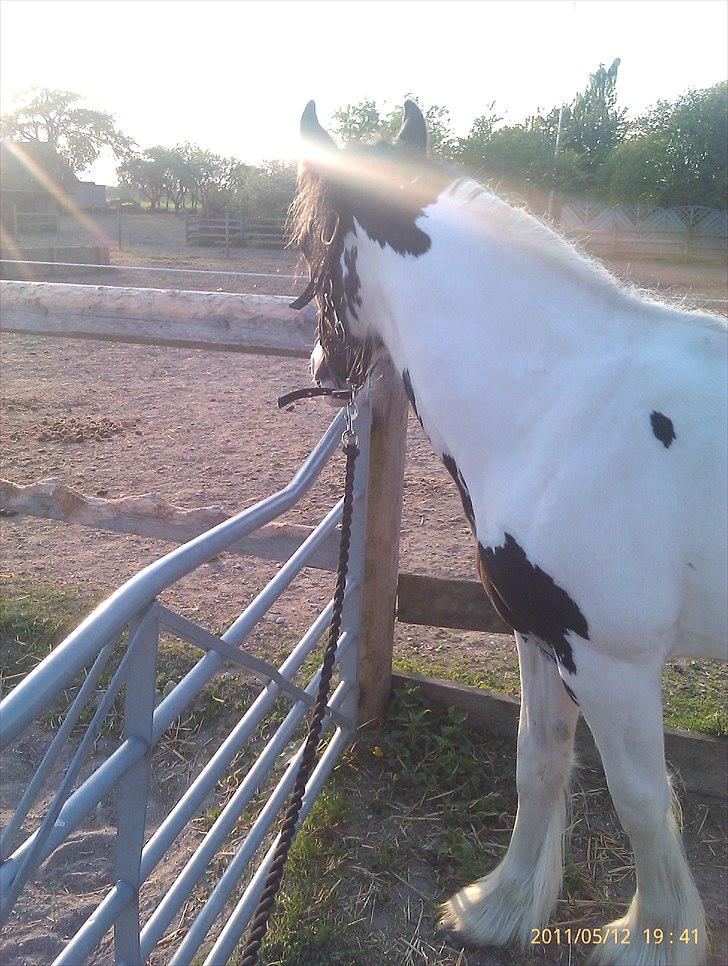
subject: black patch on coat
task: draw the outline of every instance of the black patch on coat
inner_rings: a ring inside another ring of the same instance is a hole
[[[426,214],[424,209],[435,202],[440,194],[453,180],[452,174],[437,163],[423,158],[415,159],[400,145],[381,142],[375,145],[351,146],[342,150],[345,161],[327,176],[332,206],[339,214],[343,228],[354,221],[359,224],[370,239],[384,248],[388,246],[401,255],[421,256],[431,248],[431,237],[415,222]]]
[[[559,587],[549,575],[529,561],[524,551],[510,534],[505,534],[504,546],[497,547],[484,547],[478,543],[478,566],[482,582],[497,612],[513,629],[523,634],[531,634],[551,646],[560,664],[571,673],[576,672],[572,649],[566,635],[569,630],[584,639],[589,640],[588,623],[577,605],[563,589]]]
[[[567,694],[570,699],[579,707],[579,703],[574,692],[566,682],[562,679],[562,683]]]
[[[472,529],[475,529],[475,519],[472,501],[466,484],[463,476],[452,456],[446,453],[442,454],[442,461],[445,467],[453,479],[459,491],[464,511],[466,518]]]
[[[356,265],[358,251],[356,245],[350,248],[345,250],[343,256],[346,273],[343,279],[344,296],[348,312],[356,319],[358,319],[357,309],[362,306],[361,288],[361,284]]]
[[[408,369],[404,369],[402,372],[402,378],[405,392],[408,400],[413,410],[416,417],[422,426],[422,421],[418,410],[410,374]]]
[[[652,411],[650,418],[653,433],[658,440],[662,442],[665,448],[669,448],[672,442],[675,440],[676,436],[672,420],[663,414],[656,411]]]
[[[537,641],[531,641],[526,635],[522,634],[523,642],[531,643],[538,648],[545,659],[554,664],[558,664],[558,660],[553,648],[549,648],[543,644]],[[561,682],[569,698],[579,707],[579,703],[574,692],[565,681],[561,677]]]

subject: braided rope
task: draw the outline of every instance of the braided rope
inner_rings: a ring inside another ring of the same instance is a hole
[[[269,921],[282,880],[285,865],[294,836],[306,786],[316,763],[316,752],[326,711],[341,623],[348,565],[353,509],[354,469],[359,450],[355,442],[350,439],[345,443],[346,469],[338,568],[328,640],[323,660],[316,700],[312,713],[307,736],[292,795],[285,814],[273,860],[267,875],[264,889],[254,912],[240,966],[256,966],[260,947],[268,929]]]

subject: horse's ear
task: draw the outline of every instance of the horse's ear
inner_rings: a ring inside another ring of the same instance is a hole
[[[402,144],[414,153],[425,154],[427,147],[427,129],[425,119],[418,105],[414,101],[406,100],[404,106],[404,120],[400,131],[397,137],[397,143]]]
[[[320,177],[331,167],[333,154],[339,150],[335,142],[320,124],[317,117],[315,103],[312,99],[307,104],[300,121],[300,130],[303,143],[303,153],[299,165],[299,174],[308,173]]]
[[[302,139],[309,144],[314,146],[319,150],[323,149],[338,150],[334,141],[321,125],[317,118],[315,102],[312,100],[307,103],[301,118],[300,129]]]

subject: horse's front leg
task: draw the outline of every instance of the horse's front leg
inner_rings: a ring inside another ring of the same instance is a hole
[[[492,872],[458,892],[444,907],[442,925],[476,945],[504,945],[514,939],[526,945],[531,941],[533,929],[544,925],[550,918],[561,888],[563,861],[563,842],[566,819],[566,791],[573,760],[573,740],[579,712],[576,704],[567,694],[555,664],[536,645],[516,634],[521,674],[521,706],[518,737],[517,775],[518,809],[512,838],[504,859]]]

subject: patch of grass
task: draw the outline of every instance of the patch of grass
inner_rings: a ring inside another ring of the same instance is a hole
[[[337,898],[337,889],[347,872],[346,866],[351,857],[348,848],[342,842],[342,831],[352,819],[354,808],[350,794],[337,782],[336,773],[342,771],[338,768],[330,782],[322,791],[306,821],[294,840],[290,851],[282,888],[259,960],[262,966],[367,966],[374,962],[394,966],[394,962],[366,923],[349,919]]]
[[[664,726],[720,736],[728,735],[728,667],[720,662],[700,661],[670,662],[663,675]],[[394,661],[395,669],[439,678],[519,697],[520,691],[517,665],[508,654],[488,660],[492,667],[485,669],[458,661],[446,663],[442,660],[419,656],[415,659],[403,656]]]
[[[488,667],[478,667],[473,662],[455,661],[446,663],[441,659],[419,656],[415,659],[408,657],[399,657],[394,660],[393,665],[395,670],[440,678],[484,689],[491,690],[516,696],[520,694],[520,682],[517,661],[509,654],[499,656],[488,656]]]
[[[478,798],[477,817],[496,814],[506,806],[503,797],[492,791],[491,776],[492,766],[484,750],[484,743],[468,728],[466,712],[453,707],[429,707],[417,689],[407,687],[395,692],[387,717],[387,729],[381,740],[385,761],[390,769],[395,786],[402,785],[422,795],[425,801],[439,799],[446,789],[448,809],[459,811],[466,806],[470,815],[474,800]]]
[[[2,654],[2,663],[0,667],[0,689],[3,695],[9,693],[29,671],[42,661],[96,603],[88,594],[65,589],[54,589],[32,585],[28,585],[15,589],[12,594],[5,589],[0,589],[0,650]]]
[[[663,675],[664,723],[668,726],[693,731],[722,736],[728,735],[728,667],[716,662],[704,661],[670,662]]]
[[[343,791],[335,786],[326,785],[320,794],[310,814],[294,840],[289,856],[287,873],[305,879],[311,875],[313,871],[323,872],[331,862],[331,856],[335,853],[336,839],[336,830],[347,824],[351,818],[353,806],[351,800],[346,797]]]
[[[69,634],[102,598],[101,594],[90,594],[87,589],[64,588],[60,589],[28,584],[10,591],[0,588],[0,650],[2,654],[0,681],[2,695],[7,694]],[[205,686],[196,700],[172,727],[164,740],[182,753],[193,748],[195,740],[201,731],[212,727],[220,720],[232,714],[239,716],[247,709],[255,685],[237,673],[217,675]],[[202,656],[202,651],[192,645],[164,634],[160,641],[155,685],[159,698],[166,696]],[[42,717],[42,723],[49,728],[57,728],[84,678],[83,672],[64,692]],[[102,727],[102,733],[118,735],[121,729],[123,685]],[[126,639],[125,634],[100,679],[97,691],[103,691],[108,685],[121,657]],[[87,726],[94,714],[97,702],[92,699],[80,714],[77,729]]]
[[[394,965],[394,960],[368,930],[337,921],[331,895],[321,890],[314,891],[300,884],[287,887],[279,899],[269,933],[263,945],[259,961],[262,966],[349,966]]]

